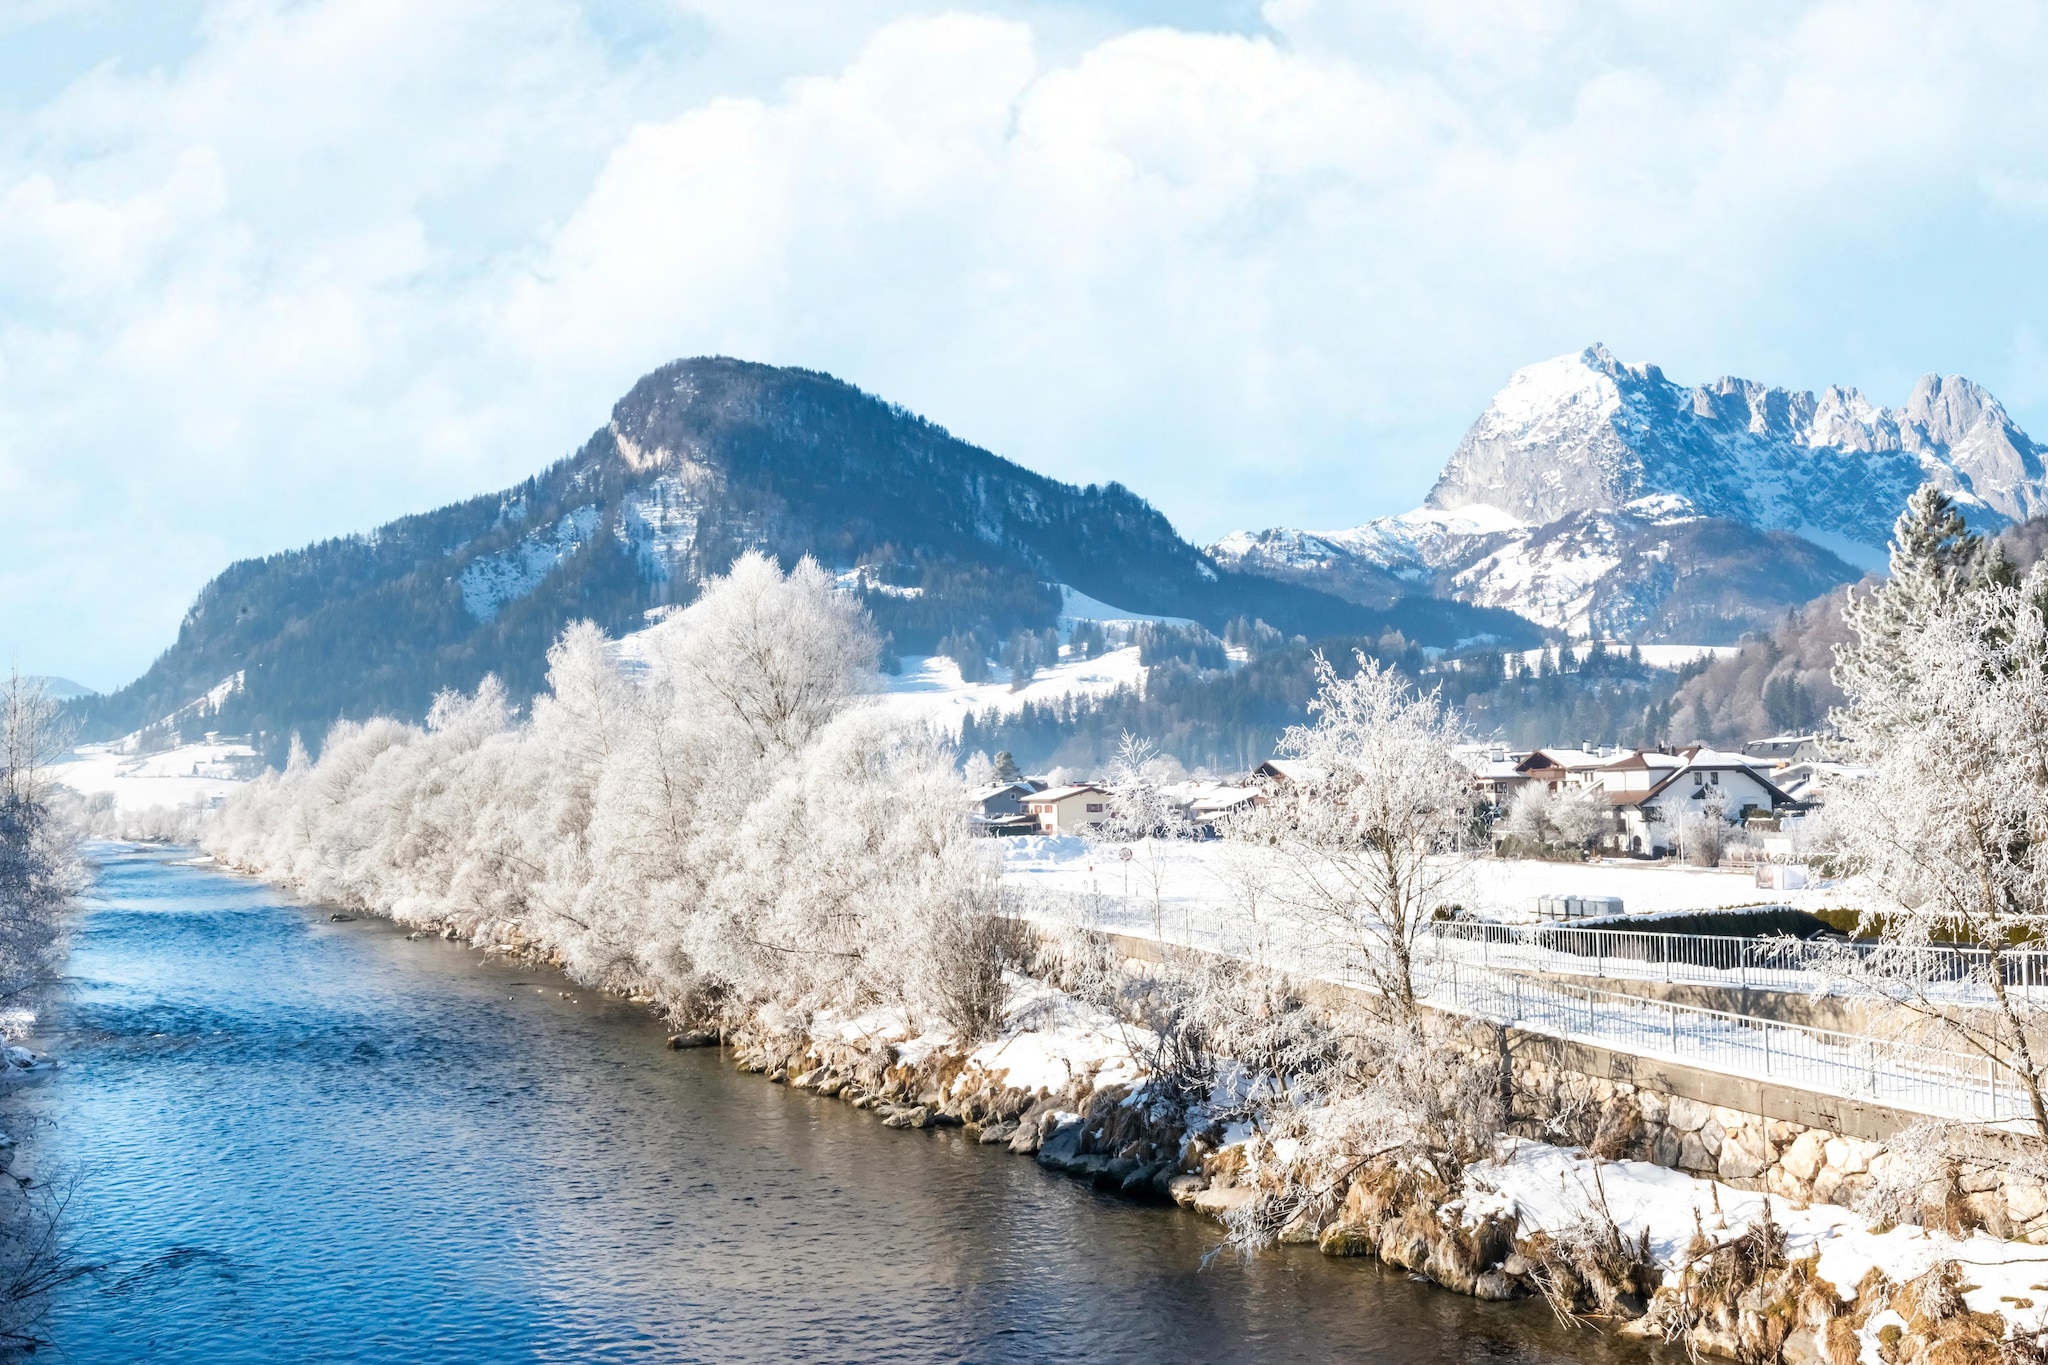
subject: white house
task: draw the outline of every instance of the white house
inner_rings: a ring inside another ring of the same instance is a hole
[[[1742,755],[1695,746],[1674,752],[1639,750],[1599,768],[1593,776],[1614,812],[1614,824],[1605,840],[1619,852],[1654,855],[1672,849],[1678,824],[1688,814],[1711,815],[1733,825],[1753,813],[1771,813],[1793,800],[1760,771],[1755,761]]]
[[[1031,794],[1024,799],[1026,813],[1038,818],[1040,833],[1048,835],[1076,834],[1107,822],[1111,792],[1095,784],[1080,784],[1052,788]]]

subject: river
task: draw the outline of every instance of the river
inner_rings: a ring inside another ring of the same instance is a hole
[[[716,1051],[672,1053],[647,1012],[438,939],[411,941],[385,921],[332,922],[324,911],[162,849],[98,846],[99,881],[79,920],[66,982],[35,1041],[64,1064],[11,1099],[10,1128],[33,1128],[17,1167],[72,1183],[66,1225],[73,1246],[108,1268],[64,1293],[43,1326],[65,1361],[1101,1361],[1644,1361],[1641,1350],[1555,1325],[1538,1305],[1481,1305],[1361,1260],[1330,1260],[1305,1247],[1204,1264],[1217,1230],[1193,1214],[1123,1203],[947,1129],[900,1133],[849,1107],[735,1072]]]

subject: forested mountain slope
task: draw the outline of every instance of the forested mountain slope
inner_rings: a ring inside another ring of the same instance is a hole
[[[171,648],[133,685],[73,704],[87,738],[110,738],[175,715],[178,728],[252,734],[274,756],[296,731],[314,744],[334,720],[380,714],[419,718],[441,688],[469,688],[493,672],[520,698],[541,688],[547,647],[567,622],[587,617],[615,634],[640,627],[650,609],[691,600],[697,583],[752,547],[790,562],[808,553],[841,574],[901,652],[931,652],[942,637],[972,634],[994,651],[1015,632],[1050,628],[1060,605],[1059,583],[1127,610],[1192,618],[1218,630],[1242,615],[1306,637],[1400,631],[1407,639],[1451,647],[1477,639],[1533,644],[1535,629],[1513,614],[1422,596],[1369,607],[1309,588],[1221,568],[1140,497],[1116,484],[1080,488],[1035,474],[828,375],[721,358],[670,363],[639,381],[582,449],[520,485],[351,536],[233,565],[201,591]]]

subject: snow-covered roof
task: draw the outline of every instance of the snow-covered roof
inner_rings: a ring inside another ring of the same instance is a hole
[[[995,784],[974,789],[969,793],[970,799],[978,803],[984,802],[1012,791],[1017,791],[1028,796],[1039,790],[1028,781],[1020,780],[1015,782]]]
[[[1027,799],[1032,802],[1052,803],[1086,794],[1110,795],[1106,788],[1093,784],[1084,783],[1050,788],[1044,791],[1031,794]]]
[[[1328,776],[1327,771],[1316,765],[1292,759],[1270,759],[1261,764],[1254,774],[1276,777],[1288,782],[1311,784],[1325,780]]]

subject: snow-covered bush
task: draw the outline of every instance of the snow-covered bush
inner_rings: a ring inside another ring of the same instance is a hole
[[[53,972],[61,950],[61,913],[81,881],[71,827],[57,816],[50,766],[64,745],[57,707],[43,688],[14,673],[0,691],[0,1037],[8,1036],[33,1018],[26,1008],[27,996]]]
[[[889,1000],[971,1035],[995,1019],[1007,945],[994,925],[994,875],[985,845],[970,838],[955,755],[943,738],[859,704],[877,652],[868,618],[809,560],[789,573],[751,553],[648,636],[644,677],[628,679],[595,626],[572,625],[549,653],[549,687],[521,723],[496,683],[439,698],[423,728],[385,720],[336,726],[316,764],[296,749],[284,772],[263,777],[231,801],[206,844],[219,857],[325,898],[498,944],[548,952],[583,980],[647,992],[677,1012],[737,1011],[769,1002],[798,1009]]]
[[[1582,787],[1552,793],[1545,784],[1531,782],[1517,791],[1496,828],[1512,842],[1514,851],[1542,853],[1551,849],[1577,856],[1600,831],[1606,814],[1596,792]]]

